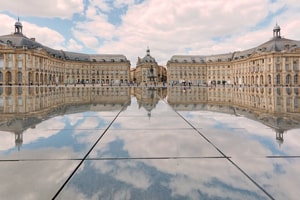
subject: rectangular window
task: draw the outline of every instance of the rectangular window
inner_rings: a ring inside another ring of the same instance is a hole
[[[289,64],[286,64],[285,67],[285,71],[289,71]]]
[[[280,70],[280,64],[276,64],[276,72],[279,72]]]
[[[18,61],[18,67],[19,69],[22,68],[23,62],[22,61]]]
[[[297,62],[294,62],[293,65],[293,71],[298,72],[299,70],[299,68]],[[1,68],[1,63],[0,65]],[[0,61],[1,62],[1,59]]]
[[[18,105],[22,105],[23,103],[22,98],[20,96],[18,99]]]
[[[13,62],[12,61],[8,61],[8,68],[12,68],[13,64]]]

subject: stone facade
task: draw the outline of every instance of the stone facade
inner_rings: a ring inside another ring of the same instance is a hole
[[[138,57],[138,61],[137,62],[136,67],[132,72],[132,80],[134,83],[141,84],[155,84],[159,83],[166,82],[167,73],[166,68],[157,64],[156,60],[150,54],[150,49],[148,48],[146,52],[146,56],[142,58]]]
[[[257,47],[243,51],[239,51],[230,53],[206,56],[198,55],[174,55],[167,63],[167,69],[157,64],[156,60],[151,55],[148,47],[146,54],[143,58],[138,57],[136,68],[130,70],[130,63],[124,55],[102,54],[85,54],[52,49],[37,42],[32,38],[27,38],[22,32],[22,25],[19,21],[15,23],[15,33],[8,35],[0,36],[0,85],[37,85],[88,84],[111,85],[127,85],[131,82],[140,85],[154,85],[167,82],[171,85],[224,85],[255,86],[299,86],[300,66],[300,41],[293,40],[282,38],[280,34],[280,28],[277,24],[273,30],[273,38]]]
[[[130,78],[130,63],[125,56],[121,55],[103,54],[97,54],[93,55],[62,51],[63,50],[55,50],[45,46],[35,41],[35,39],[30,39],[23,35],[22,30],[22,24],[18,21],[15,25],[15,33],[8,35],[0,36],[0,85],[43,85],[76,84],[91,84],[112,85],[129,84]]]
[[[167,69],[168,73],[167,77],[169,84],[177,84],[208,85],[206,84],[221,85],[229,84],[255,86],[299,86],[300,84],[299,78],[300,74],[300,41],[298,41],[282,38],[280,35],[280,28],[277,24],[273,30],[273,38],[265,43],[257,47],[248,50],[231,53],[208,56],[203,56],[197,55],[193,56],[187,55],[176,55],[171,57],[167,64]]]

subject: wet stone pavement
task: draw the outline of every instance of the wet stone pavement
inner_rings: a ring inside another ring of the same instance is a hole
[[[27,89],[24,99],[21,94],[17,95],[15,103],[9,104],[10,95],[3,93],[0,102],[2,114],[0,129],[0,199],[71,199],[75,200],[90,199],[242,199],[300,199],[300,122],[299,113],[295,112],[291,119],[287,113],[281,118],[266,116],[265,112],[257,117],[252,109],[234,107],[234,103],[220,104],[219,100],[213,103],[196,103],[192,100],[186,99],[187,103],[174,103],[172,93],[177,91],[184,96],[188,90],[180,88],[163,91],[159,89],[140,88],[119,90],[109,94],[112,99],[93,99],[93,89],[74,89],[75,93],[82,98],[82,102],[67,102],[54,96],[62,94],[69,99],[72,95],[64,88],[60,90],[56,89],[31,93]],[[26,104],[29,110],[36,105],[41,106],[33,112],[21,112],[13,118],[9,114],[9,105],[18,105],[22,96],[22,104]],[[199,93],[198,89],[190,88],[192,96]],[[37,96],[32,104],[25,103]],[[58,101],[51,106],[49,101]],[[299,100],[297,94],[294,99]]]

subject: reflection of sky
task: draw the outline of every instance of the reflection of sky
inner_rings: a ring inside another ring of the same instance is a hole
[[[284,142],[280,147],[276,140],[276,131],[256,121],[241,116],[237,117],[233,115],[204,111],[206,112],[197,111],[195,112],[180,112],[183,116],[202,132],[205,136],[222,149],[230,155],[227,156],[239,155],[241,156],[246,153],[252,154],[254,156],[258,155],[263,156],[282,155],[280,156],[295,155],[300,155],[300,143],[296,143],[293,141],[299,141],[300,137],[296,130],[292,130],[282,136],[284,136]],[[243,150],[247,148],[247,153]]]
[[[300,163],[298,158],[293,159],[279,156],[294,156],[298,157],[300,154],[300,142],[295,142],[300,140],[300,133],[299,129],[289,130],[283,134],[284,140],[283,144],[279,145],[276,140],[276,133],[273,129],[253,120],[242,117],[236,117],[232,115],[219,113],[203,112],[195,111],[197,112],[181,112],[182,115],[196,127],[200,129],[198,130],[203,134],[222,151],[228,156],[230,156],[233,161],[256,181],[276,199],[298,199],[300,195],[299,186],[300,172],[298,167]],[[268,156],[275,156],[278,158],[265,158]]]
[[[228,164],[225,159],[217,159],[211,160],[202,159],[190,161],[185,160],[134,160],[86,161],[83,169],[74,176],[62,193],[59,199],[79,199],[75,197],[80,195],[80,199],[267,199],[266,197],[255,188],[246,178],[241,176],[236,169]],[[120,191],[126,195],[121,198],[117,198]],[[71,193],[76,190],[76,195]]]
[[[4,140],[0,140],[3,142],[8,142],[13,145],[2,145],[1,144],[2,148],[1,152],[3,159],[7,159],[4,156],[14,155],[20,158],[26,154],[26,159],[31,154],[37,156],[32,152],[36,150],[47,149],[53,149],[72,148],[72,151],[77,152],[87,152],[90,147],[92,146],[96,139],[100,136],[111,121],[114,117],[106,117],[97,112],[85,112],[87,113],[73,114],[56,117],[43,121],[34,128],[30,128],[23,132],[23,142],[19,153],[14,144],[14,134],[9,133],[1,134],[0,137],[7,138],[7,134],[12,135],[12,137],[10,137],[10,141]],[[91,141],[87,141],[88,138]],[[6,149],[3,147],[7,146]]]
[[[280,147],[276,142],[274,130],[258,122],[242,116],[238,117],[228,114],[205,111],[177,111],[198,130],[196,131],[163,101],[159,101],[151,112],[151,117],[147,117],[147,111],[143,108],[139,108],[136,101],[132,100],[132,104],[118,116],[110,128],[103,136],[86,160],[63,190],[59,199],[224,199],[263,199],[267,198],[259,189],[197,132],[198,131],[217,147],[261,186],[277,199],[295,199],[300,196],[298,191],[300,174],[298,158],[290,159],[285,157],[271,158],[266,156],[300,156],[300,137],[299,130],[291,130],[284,134],[284,142]],[[1,157],[9,159],[11,155],[20,158],[51,158],[64,159],[81,158],[88,152],[95,142],[103,133],[115,116],[108,112],[84,112],[55,117],[42,122],[35,127],[23,132],[23,144],[19,153],[12,145],[1,145]],[[11,133],[2,133],[0,137],[6,142],[15,143]],[[49,184],[57,181],[57,174],[53,174],[52,179],[45,181]],[[9,170],[9,166],[1,163],[0,167],[3,172]],[[59,170],[53,161],[49,166],[49,170]],[[5,181],[9,179],[4,173],[0,173],[0,179]],[[66,177],[73,168],[67,165],[68,172],[61,177]],[[16,180],[20,177],[30,178],[20,175],[16,179],[12,173],[7,173]],[[15,172],[23,164],[13,166]],[[43,165],[32,163],[35,169]],[[34,183],[40,183],[44,177],[40,177]],[[8,193],[0,189],[0,195]],[[9,183],[8,188],[13,187]]]
[[[2,161],[0,164],[0,195],[1,199],[5,200],[28,199],[32,200],[51,199],[55,193],[69,175],[75,168],[79,161],[62,160],[56,161],[42,161],[34,162],[30,161],[10,162]],[[64,151],[60,151],[59,154],[69,154],[69,152]],[[59,152],[55,152],[56,154]]]

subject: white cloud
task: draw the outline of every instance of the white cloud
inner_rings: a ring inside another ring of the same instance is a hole
[[[67,48],[68,50],[73,51],[78,51],[82,50],[83,46],[82,48],[82,45],[78,44],[74,39],[70,39],[68,43],[69,44]]]
[[[29,0],[23,1],[25,0],[16,0],[12,1],[0,0],[1,6],[1,10],[6,10],[17,15],[24,16],[34,16],[52,18],[58,17],[61,18],[70,18],[72,17],[74,13],[79,13],[83,11],[83,4],[82,0],[42,0],[44,1]]]
[[[56,49],[63,49],[63,44],[65,41],[65,39],[63,35],[58,32],[47,27],[40,27],[34,24],[33,24],[26,22],[22,22],[23,26],[23,32],[27,37],[32,38],[30,37],[35,37],[37,42],[41,43],[46,46]]]
[[[110,9],[112,9],[108,3],[108,1],[106,0],[91,0],[90,3],[90,8],[96,8],[101,10],[105,12],[108,12],[112,10]]]
[[[116,0],[113,2],[115,7],[119,8],[125,6],[130,6],[134,5],[135,1],[136,0]]]
[[[24,21],[22,21],[23,29],[23,34],[25,35],[29,38],[36,38],[36,41],[46,46],[48,46],[55,49],[61,49],[63,48],[63,44],[65,40],[64,36],[58,32],[47,27],[40,27],[34,24]],[[5,35],[10,34],[14,32],[14,25],[16,21],[16,19],[15,19],[3,14],[0,14],[0,19],[2,22],[3,30],[1,27],[0,32],[1,35]],[[11,30],[12,31],[7,31],[7,30]]]
[[[147,46],[152,50],[152,55],[156,58],[158,62],[164,65],[171,56],[175,54],[186,54],[186,48],[191,49],[191,53],[195,53],[205,55],[223,53],[227,53],[232,51],[249,49],[269,40],[272,35],[272,30],[275,18],[272,24],[259,30],[251,31],[258,24],[266,18],[270,12],[273,12],[285,5],[280,2],[276,4],[272,4],[268,1],[258,1],[253,2],[241,1],[231,1],[227,3],[223,1],[185,1],[184,4],[180,1],[164,1],[152,0],[136,5],[130,6],[126,14],[122,18],[122,25],[116,28],[115,32],[110,32],[120,39],[116,41],[111,40],[106,42],[99,48],[99,52],[111,51],[113,52],[122,51],[131,61],[134,67],[138,56],[143,57]],[[295,28],[298,22],[294,20],[283,21],[283,23]],[[282,15],[293,16],[294,13],[284,12]],[[226,38],[217,43],[213,38]]]
[[[40,35],[36,36],[41,42],[54,48],[59,47],[65,47],[71,50],[83,50],[101,53],[113,53],[124,54],[131,62],[134,68],[138,57],[144,57],[147,46],[151,48],[151,54],[161,65],[165,65],[172,55],[179,54],[194,54],[209,55],[249,49],[269,40],[272,36],[272,29],[277,20],[282,29],[281,33],[284,37],[298,40],[300,33],[299,24],[299,6],[296,0],[279,1],[273,2],[266,0],[243,1],[235,0],[226,1],[218,0],[213,1],[207,0],[196,1],[192,0],[187,0],[183,2],[179,0],[162,1],[158,0],[149,0],[138,4],[133,0],[117,0],[112,2],[105,0],[92,0],[87,3],[85,12],[83,12],[83,3],[79,0],[71,0],[67,2],[60,0],[53,2],[49,0],[32,4],[27,2],[22,11],[21,15],[41,16],[66,18],[70,18],[75,13],[82,13],[81,21],[74,21],[71,31],[75,38],[66,38],[56,31],[45,28]],[[3,10],[17,13],[16,1],[6,1],[2,4]],[[8,28],[12,25],[7,23],[3,14],[3,22],[1,31]],[[110,13],[116,9],[127,7],[126,13]],[[23,7],[24,1],[17,0],[19,7]],[[46,31],[50,31],[51,37],[47,37]],[[121,20],[114,23],[117,17]],[[43,7],[50,9],[35,9]],[[51,7],[50,4],[56,5]],[[26,30],[30,28],[26,26]]]
[[[211,38],[216,37],[221,37],[225,35],[237,34],[241,31],[245,31],[257,23],[267,15],[266,1],[257,3],[251,3],[236,1],[224,5],[223,2],[209,1],[186,1],[183,5],[181,1],[162,1],[153,0],[147,1],[141,4],[130,6],[126,14],[122,18],[122,25],[109,31],[111,38],[116,37],[120,40],[108,40],[99,48],[98,52],[105,52],[109,50],[111,52],[123,52],[131,61],[134,66],[138,56],[143,57],[146,49],[148,45],[153,51],[153,55],[163,66],[169,58],[174,54],[178,53],[183,54],[186,48],[190,48],[194,51],[198,51],[202,49],[206,52],[210,50],[209,54],[222,51],[224,48],[215,48],[215,51],[211,51],[211,47],[214,43]],[[236,10],[243,10],[237,18],[236,14]],[[249,19],[249,17],[253,13],[257,14]],[[227,48],[226,51],[221,53],[228,53]],[[122,4],[120,0],[118,4]]]

